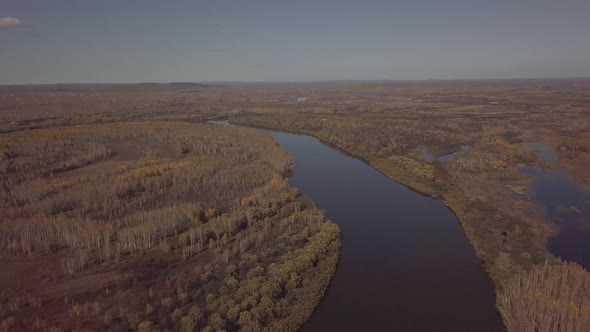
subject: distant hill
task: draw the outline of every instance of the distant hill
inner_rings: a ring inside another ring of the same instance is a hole
[[[169,85],[185,87],[207,87],[207,85],[199,83],[187,82],[170,82]]]

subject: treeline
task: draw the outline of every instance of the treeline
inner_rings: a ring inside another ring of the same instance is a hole
[[[515,276],[502,286],[498,294],[498,307],[509,332],[531,331],[548,332],[577,332],[590,330],[590,297],[588,293],[590,286],[590,273],[577,264],[569,263],[563,263],[554,265],[546,264],[536,266],[529,271],[523,272]]]
[[[62,126],[81,125],[101,123],[117,123],[133,121],[174,121],[201,122],[211,117],[228,115],[240,103],[240,98],[228,99],[224,91],[218,91],[201,87],[190,88],[167,86],[142,87],[135,85],[118,86],[90,87],[72,87],[71,91],[56,91],[48,87],[26,87],[27,91],[8,91],[12,88],[0,89],[0,103],[3,107],[0,116],[0,133],[5,133]],[[188,88],[190,93],[184,93]]]
[[[196,126],[146,123],[115,126],[100,126],[40,133],[38,138],[34,132],[5,138],[13,144],[9,152],[15,157],[3,162],[10,166],[2,173],[1,204],[4,223],[0,223],[0,241],[4,248],[14,253],[26,254],[39,250],[47,251],[54,247],[69,246],[76,243],[99,249],[111,238],[127,238],[121,231],[144,225],[143,232],[152,232],[157,240],[187,228],[188,221],[200,214],[199,209],[235,204],[238,199],[252,190],[287,172],[289,168],[288,156],[269,138],[243,132],[243,130],[213,129],[209,126]],[[138,160],[126,160],[115,165],[100,164],[88,172],[64,173],[54,165],[62,165],[59,158],[69,160],[86,156],[88,143],[99,144],[110,141],[108,149],[117,152],[118,141],[156,139],[166,153],[161,156],[154,155],[149,146],[138,144],[140,156]],[[158,214],[171,216],[167,222],[156,222],[155,211],[166,208]],[[187,152],[176,155],[169,152],[183,149]],[[146,226],[150,223],[160,225],[156,228]],[[60,148],[61,153],[51,153]],[[190,127],[196,133],[188,133]],[[264,144],[256,144],[259,138]],[[81,234],[80,238],[71,234]]]
[[[335,270],[339,249],[338,226],[324,222],[324,216],[288,186],[285,178],[291,168],[288,156],[269,135],[244,129],[166,122],[135,122],[120,124],[81,126],[20,132],[1,136],[8,158],[2,161],[0,207],[0,261],[38,265],[39,277],[50,291],[43,291],[38,285],[20,284],[18,267],[8,277],[7,289],[0,289],[0,319],[8,330],[61,329],[78,328],[119,330],[136,329],[148,330],[257,329],[294,330],[304,322],[321,298]],[[112,274],[124,279],[114,284],[92,277]],[[80,288],[67,288],[78,280],[95,280]],[[63,169],[64,160],[80,160]],[[264,285],[273,291],[263,294],[258,289]],[[46,293],[64,297],[57,300]],[[51,302],[54,309],[46,311]]]
[[[287,113],[281,114],[255,115],[244,115],[230,120],[233,122],[256,126],[286,130],[311,134],[342,149],[360,154],[364,152],[376,157],[385,158],[394,155],[406,154],[421,144],[437,145],[442,147],[459,146],[467,143],[470,139],[461,129],[450,123],[442,121],[439,117],[434,118],[422,112],[408,112],[392,116],[384,114],[374,115],[365,115],[303,114]]]
[[[297,227],[283,233],[276,238],[267,238],[257,248],[258,255],[246,253],[223,268],[207,271],[198,278],[174,280],[179,286],[174,290],[161,292],[153,299],[147,299],[146,312],[136,314],[144,320],[137,325],[139,329],[151,330],[155,328],[188,331],[209,331],[230,330],[253,331],[293,331],[298,329],[310,316],[314,307],[319,303],[334,273],[339,249],[338,238],[339,234],[337,226],[331,223],[322,223],[321,216],[307,216],[315,219],[320,224],[319,229],[313,231],[308,227],[301,228]],[[123,327],[131,326],[126,317],[118,317],[114,314],[111,326],[119,324]],[[310,237],[310,231],[316,234]]]

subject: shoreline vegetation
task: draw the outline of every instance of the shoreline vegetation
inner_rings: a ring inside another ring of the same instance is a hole
[[[370,148],[361,149],[346,140],[364,134],[354,125],[365,120],[352,117],[338,116],[301,116],[290,114],[266,115],[243,115],[229,120],[233,124],[309,135],[354,157],[364,161],[390,178],[421,194],[442,200],[457,217],[468,239],[497,288],[497,307],[508,331],[520,331],[535,328],[563,331],[581,331],[590,328],[590,304],[585,301],[585,296],[575,299],[567,298],[574,288],[587,292],[579,283],[586,282],[567,277],[573,273],[581,278],[590,278],[590,273],[575,263],[563,262],[551,255],[545,248],[548,239],[552,231],[547,225],[526,217],[526,213],[512,215],[498,216],[498,208],[513,203],[515,207],[530,212],[532,208],[519,201],[507,200],[495,206],[494,201],[481,197],[472,198],[469,194],[456,189],[457,181],[464,180],[452,173],[454,168],[463,172],[472,172],[478,175],[496,171],[511,173],[509,165],[534,164],[535,158],[531,153],[501,136],[487,138],[482,151],[469,151],[473,153],[497,153],[492,158],[465,156],[460,157],[448,168],[441,163],[390,153],[396,149],[390,149],[388,153],[372,154]],[[490,189],[506,181],[526,182],[518,173],[506,174],[494,174],[493,181],[485,183]],[[477,222],[495,212],[492,223],[478,226]],[[562,279],[566,283],[560,287],[545,287],[549,284],[559,283]],[[507,157],[504,151],[493,150],[498,147],[510,151]],[[501,221],[508,216],[510,225]],[[325,127],[336,127],[338,130],[329,129],[323,132]],[[477,159],[472,164],[468,158]],[[526,311],[527,318],[520,317]],[[489,169],[488,163],[496,164]],[[361,130],[369,129],[370,124]]]
[[[1,136],[6,158],[2,164],[2,207],[0,227],[1,264],[0,322],[3,331],[93,329],[153,331],[167,329],[191,331],[245,330],[296,330],[307,320],[323,296],[335,272],[340,249],[338,225],[326,220],[320,211],[287,184],[291,163],[287,154],[269,135],[238,128],[214,128],[208,125],[148,121],[127,123],[86,125],[21,131]]]

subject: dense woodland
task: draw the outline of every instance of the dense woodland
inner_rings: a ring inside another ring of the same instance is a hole
[[[590,274],[577,264],[567,264],[551,265],[545,264],[534,267],[530,270],[517,275],[504,285],[498,295],[498,306],[508,330],[513,331],[534,331],[545,332],[554,331],[573,332],[590,330],[590,298],[587,293],[590,288]]]
[[[307,319],[321,298],[335,271],[339,250],[339,233],[337,225],[325,221],[321,212],[286,184],[291,164],[288,156],[270,136],[243,129],[169,122],[136,122],[102,125],[75,126],[23,131],[2,136],[3,158],[1,168],[0,264],[7,267],[1,272],[0,319],[4,331],[60,329],[159,330],[234,330],[257,331],[295,330]]]

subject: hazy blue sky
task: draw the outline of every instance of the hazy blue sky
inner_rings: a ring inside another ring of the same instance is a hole
[[[0,84],[71,82],[144,82],[236,80],[247,81],[328,80],[337,79],[423,79],[549,77],[590,77],[590,0],[512,0],[316,1],[273,1],[93,0],[0,0]]]

